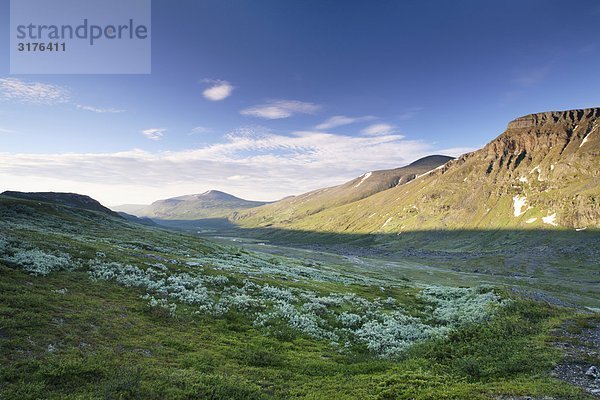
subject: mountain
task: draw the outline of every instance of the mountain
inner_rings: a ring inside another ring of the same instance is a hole
[[[245,200],[226,193],[214,190],[210,190],[201,194],[186,195],[157,201],[148,206],[133,212],[136,216],[167,220],[195,220],[211,218],[223,218],[230,214],[240,210],[264,205],[266,202],[251,201]]]
[[[271,226],[288,229],[329,232],[366,233],[398,233],[411,230],[529,228],[569,228],[573,229],[600,228],[600,107],[567,111],[545,112],[524,116],[509,123],[506,131],[480,150],[469,153],[411,181],[376,193],[357,201],[327,208],[291,219],[247,213],[235,221],[243,227],[260,227]],[[285,205],[281,202],[268,206],[279,214],[299,216],[293,203],[288,200]]]
[[[109,206],[110,209],[117,212],[123,212],[129,214],[134,214],[138,211],[148,206],[147,204],[122,204],[124,205]]]
[[[117,214],[128,221],[144,225],[151,226],[157,226],[157,224],[149,218],[145,217],[138,217],[134,215],[126,213],[127,212],[118,211]]]
[[[101,212],[116,217],[120,217],[119,214],[105,207],[96,200],[88,196],[79,194],[71,193],[49,192],[29,192],[6,191],[0,194],[0,195],[19,199],[59,204],[65,206],[87,210]]]
[[[241,221],[245,224],[249,223],[263,226],[293,223],[314,214],[318,214],[326,210],[352,203],[388,189],[406,184],[420,176],[442,166],[454,158],[441,155],[433,155],[418,160],[404,167],[393,169],[368,172],[357,178],[338,186],[317,190],[302,195],[288,197],[280,201],[258,208],[237,213],[231,218],[235,221]]]

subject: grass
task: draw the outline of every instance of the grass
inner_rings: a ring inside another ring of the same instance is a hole
[[[266,330],[256,326],[250,314],[232,309],[221,315],[196,314],[194,306],[178,302],[175,317],[161,307],[150,307],[143,288],[127,287],[112,280],[91,280],[85,266],[77,269],[54,271],[45,276],[32,276],[16,266],[0,262],[0,399],[284,399],[293,398],[316,399],[483,399],[501,395],[551,396],[563,399],[587,399],[581,390],[551,378],[548,372],[563,356],[550,345],[551,331],[573,316],[573,311],[515,297],[508,292],[501,295],[512,300],[484,322],[464,324],[447,334],[416,343],[396,358],[380,359],[359,344],[342,353],[326,340],[314,339],[277,320]],[[79,259],[104,258],[132,264],[161,263],[171,271],[195,271],[183,262],[191,257],[257,257],[245,250],[219,246],[192,236],[127,223],[95,214],[51,205],[0,199],[0,232],[49,252],[59,250]],[[322,279],[322,274],[340,273],[334,265],[311,263],[319,272],[316,279],[265,274],[250,276],[257,283],[320,293],[351,292],[371,300],[381,296],[380,283],[347,283]],[[390,277],[384,284],[387,292],[411,315],[426,318],[428,304],[419,298],[420,286]],[[244,278],[244,270],[218,271],[205,268],[205,275],[226,274],[233,281]],[[295,261],[279,257],[273,263],[284,266]],[[368,279],[382,279],[366,271]],[[297,266],[308,264],[300,259]]]
[[[548,377],[548,371],[562,356],[547,344],[549,330],[568,316],[567,311],[523,300],[515,300],[490,322],[458,330],[444,339],[433,340],[414,347],[400,360],[378,360],[363,354],[340,355],[325,343],[304,338],[292,333],[286,337],[264,337],[242,318],[233,316],[216,320],[181,317],[175,319],[155,313],[130,289],[108,282],[89,282],[82,272],[61,272],[37,278],[3,266],[0,270],[1,338],[0,394],[3,399],[127,398],[172,399],[337,398],[395,399],[486,398],[495,394],[528,395],[547,395],[563,398],[586,398],[578,390]],[[60,289],[67,289],[64,294],[56,293]]]

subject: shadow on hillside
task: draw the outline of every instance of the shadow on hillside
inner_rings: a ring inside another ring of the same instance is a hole
[[[352,233],[338,233],[294,230],[275,228],[242,228],[235,225],[225,218],[216,218],[192,221],[172,220],[153,220],[163,226],[198,233],[208,236],[214,235],[228,237],[255,239],[281,245],[334,247],[338,246],[353,247],[367,247],[383,252],[409,252],[414,249],[449,252],[504,252],[508,249],[566,254],[577,252],[595,254],[600,260],[600,230],[589,230],[579,231],[563,229],[469,229],[409,231],[400,233],[372,233],[368,234]]]
[[[227,238],[238,243],[257,243],[299,248],[306,250],[328,252],[346,256],[387,258],[391,260],[400,259],[424,260],[431,264],[441,264],[456,268],[469,267],[472,271],[493,266],[518,270],[525,276],[533,275],[541,268],[578,269],[587,275],[589,279],[600,284],[600,230],[577,231],[573,230],[543,229],[520,230],[514,229],[482,230],[430,230],[405,232],[398,234],[377,233],[373,234],[337,233],[292,230],[273,228],[262,228],[246,229],[237,227],[225,219],[194,221],[169,221],[166,226],[191,232],[207,238]]]
[[[207,229],[207,221],[171,221],[171,226],[192,232],[202,237],[253,250],[292,257],[304,257],[322,261],[347,263],[362,268],[385,269],[386,273],[399,274],[423,282],[440,282],[460,285],[466,282],[497,283],[520,286],[525,291],[547,301],[551,297],[544,297],[539,290],[563,297],[569,302],[598,306],[600,302],[600,230],[581,231],[552,229],[534,230],[499,229],[495,230],[456,230],[414,231],[397,234],[353,234],[300,231],[273,228],[245,229],[234,226],[226,220],[210,221],[211,229]],[[555,304],[564,304],[554,298]]]
[[[208,219],[190,220],[171,220],[151,219],[156,223],[162,226],[169,228],[193,232],[203,232],[208,233],[211,231],[228,231],[235,230],[237,227],[225,218],[206,218]]]

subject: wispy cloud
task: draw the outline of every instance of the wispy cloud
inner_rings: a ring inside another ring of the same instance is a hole
[[[293,132],[289,134],[275,134],[263,129],[244,128],[227,133],[222,142],[183,151],[151,152],[136,150],[115,153],[79,154],[12,154],[0,153],[0,189],[76,191],[91,195],[108,204],[150,202],[157,199],[188,193],[195,193],[210,189],[220,189],[249,199],[271,200],[345,182],[370,170],[399,167],[433,152],[456,156],[470,149],[437,149],[422,141],[405,140],[399,135],[357,137],[310,131]],[[350,156],[353,162],[347,162]]]
[[[8,134],[17,133],[14,130],[4,129],[5,128],[0,128],[0,134]]]
[[[76,108],[87,111],[98,113],[121,113],[125,111],[125,110],[118,109],[114,108],[99,108],[91,106],[76,104]]]
[[[142,134],[149,139],[154,140],[156,141],[161,139],[166,131],[166,129],[164,128],[149,128],[151,129],[146,129],[141,131]]]
[[[210,128],[202,126],[197,126],[192,129],[189,134],[191,135],[200,134],[210,133],[213,131]]]
[[[39,104],[45,104],[49,105],[56,104],[65,103],[69,101],[70,97],[69,91],[65,88],[60,86],[36,82],[28,82],[15,78],[0,78],[0,99],[15,101],[20,103]]]
[[[321,130],[325,130],[332,129],[337,127],[356,123],[371,120],[375,118],[373,116],[351,117],[346,116],[342,115],[336,115],[338,116],[333,116],[329,118],[323,122],[314,127],[316,129]]]
[[[385,123],[376,123],[378,124],[373,124],[365,128],[360,132],[366,135],[376,136],[381,135],[389,135],[394,133],[396,128],[392,125]]]
[[[423,107],[412,107],[402,111],[398,117],[399,120],[408,120],[414,118],[419,112],[423,111]]]
[[[535,67],[527,69],[522,70],[517,72],[511,82],[522,87],[530,87],[535,85],[541,82],[546,78],[550,71],[550,66],[543,66],[541,67]]]
[[[203,96],[207,99],[211,101],[220,101],[225,99],[230,96],[235,87],[225,80],[206,80],[203,82],[211,84],[211,86],[203,91]]]
[[[287,118],[297,114],[314,114],[320,110],[321,106],[313,103],[293,100],[273,100],[263,104],[247,108],[241,111],[241,115],[251,116],[266,119],[278,119]]]

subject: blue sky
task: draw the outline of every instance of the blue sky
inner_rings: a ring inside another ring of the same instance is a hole
[[[250,199],[270,200],[346,181],[369,170],[399,167],[430,153],[456,155],[480,147],[501,133],[509,120],[532,112],[600,106],[600,2],[595,0],[447,1],[325,1],[299,0],[221,1],[152,1],[152,75],[10,75],[8,58],[0,58],[0,189],[73,191],[92,195],[107,204],[148,203],[159,198],[218,189]],[[8,54],[9,1],[0,0],[0,54]]]

